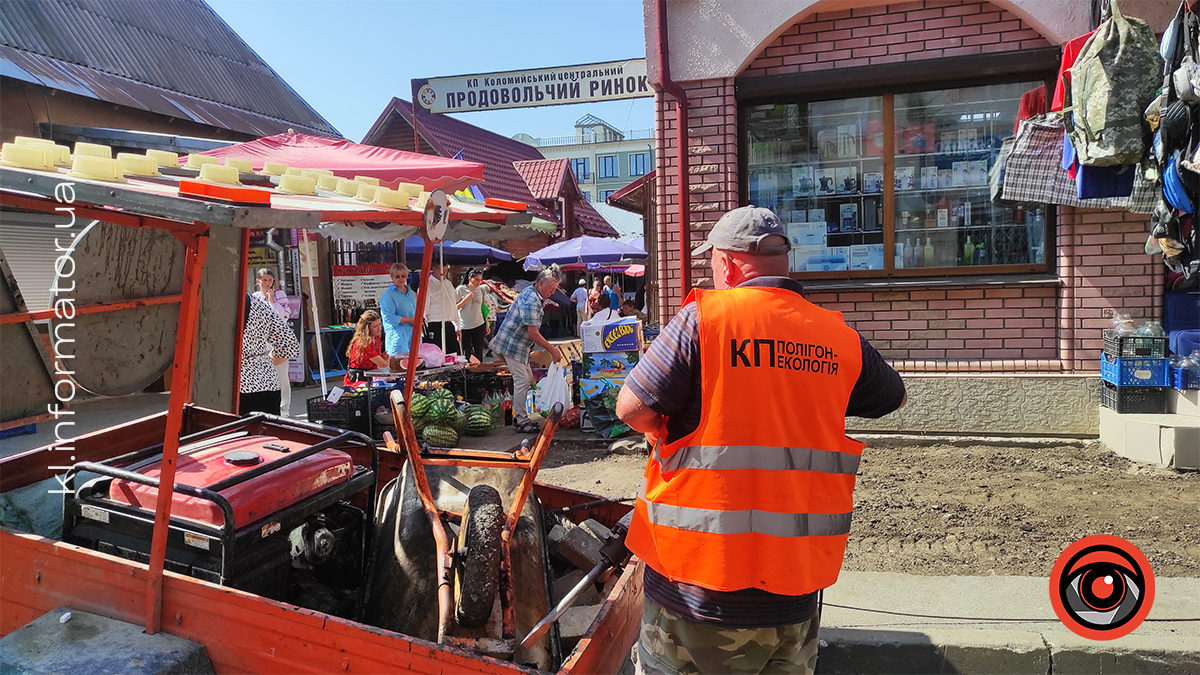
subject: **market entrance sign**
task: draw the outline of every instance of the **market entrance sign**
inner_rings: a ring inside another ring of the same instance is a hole
[[[493,109],[519,108],[584,103],[654,96],[647,79],[645,58],[630,60],[572,66],[415,80],[416,98],[424,108],[434,113],[466,112]]]

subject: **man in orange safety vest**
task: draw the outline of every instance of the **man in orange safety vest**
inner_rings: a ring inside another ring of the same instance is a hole
[[[903,382],[877,351],[836,313],[805,301],[800,283],[788,277],[790,243],[776,214],[750,205],[725,213],[693,255],[710,251],[715,290],[696,289],[628,376],[618,398],[617,416],[650,438],[652,449],[626,543],[646,564],[639,668],[646,673],[756,673],[761,672],[812,673],[816,663],[819,621],[815,594],[836,581],[842,562],[853,511],[852,494],[863,444],[845,436],[846,416],[881,417],[901,407],[907,399]]]

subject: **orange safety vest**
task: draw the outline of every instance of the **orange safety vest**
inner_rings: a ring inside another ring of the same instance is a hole
[[[653,445],[626,545],[650,567],[671,580],[723,592],[754,588],[781,595],[802,595],[833,585],[840,571],[851,522],[853,490],[863,444],[845,436],[845,411],[862,366],[860,337],[836,312],[821,309],[786,288],[745,287],[718,291],[692,291],[698,312],[703,401],[700,423],[693,433],[665,445],[665,425]]]

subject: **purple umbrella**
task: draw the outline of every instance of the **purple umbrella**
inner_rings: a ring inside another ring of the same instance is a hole
[[[524,268],[528,270],[552,264],[617,262],[621,260],[642,259],[648,257],[645,250],[612,239],[593,237],[585,235],[546,247],[530,254],[524,262]]]

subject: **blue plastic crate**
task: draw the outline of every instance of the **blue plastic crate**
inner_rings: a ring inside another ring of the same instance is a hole
[[[1101,373],[1102,380],[1118,386],[1170,386],[1171,376],[1169,362],[1166,358],[1115,358],[1102,354]]]
[[[1171,368],[1172,380],[1172,385],[1175,389],[1184,390],[1200,389],[1200,378],[1193,372],[1189,370],[1181,368]]]

